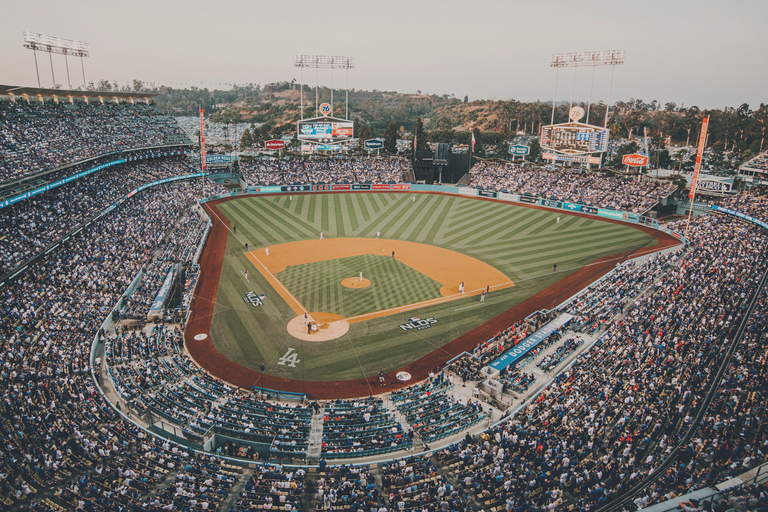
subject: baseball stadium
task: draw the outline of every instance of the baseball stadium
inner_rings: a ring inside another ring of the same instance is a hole
[[[768,511],[768,431],[766,420],[768,353],[768,151],[763,147],[768,105],[702,109],[669,103],[611,100],[614,78],[635,66],[623,49],[551,54],[555,96],[550,102],[484,99],[349,88],[349,71],[371,76],[365,58],[294,54],[295,79],[268,83],[129,83],[85,79],[89,43],[24,31],[25,80],[38,86],[0,84],[0,512],[331,511],[365,512]],[[298,33],[265,5],[258,8],[270,27],[246,26],[254,7],[242,6],[243,16],[218,23],[212,6],[205,44],[275,28]],[[181,18],[165,27],[179,53],[163,66],[184,80],[188,47],[177,28],[189,25]],[[284,51],[275,44],[248,80],[266,82],[271,59]],[[401,54],[386,72],[420,83]],[[234,73],[221,55],[207,60],[206,75]],[[105,10],[116,17],[108,32],[117,31],[135,17]],[[558,81],[570,81],[570,101],[558,97]],[[18,60],[10,48],[6,73],[13,78]],[[17,12],[0,22],[16,31]],[[330,73],[329,85],[320,86],[320,71]],[[390,27],[376,38],[400,36]],[[100,74],[108,63],[94,59]]]

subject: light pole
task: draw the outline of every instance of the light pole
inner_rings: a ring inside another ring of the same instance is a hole
[[[316,72],[316,109],[317,111],[319,101],[318,94],[318,68],[331,69],[332,74],[334,69],[343,69],[347,70],[346,96],[346,119],[348,119],[348,94],[349,90],[348,77],[348,71],[355,68],[355,57],[341,56],[315,55],[294,55],[294,67],[305,68],[315,68]],[[303,68],[300,77],[300,86],[301,116],[303,120]],[[331,74],[331,108],[333,108],[333,75]]]
[[[71,84],[68,66],[67,56],[70,55],[80,57],[83,76],[83,90],[86,90],[86,85],[83,62],[83,58],[89,56],[88,43],[26,31],[23,34],[25,48],[33,50],[38,81],[38,87],[40,87],[39,70],[36,55],[37,50],[48,52],[51,66],[53,85],[54,89],[56,85],[52,60],[52,54],[55,53],[64,55],[69,87],[71,90]]]
[[[263,399],[264,391],[263,380],[265,368],[266,368],[264,364],[260,364],[260,384],[261,396]]]

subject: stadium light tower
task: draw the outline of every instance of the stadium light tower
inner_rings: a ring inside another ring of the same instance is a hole
[[[345,118],[349,119],[348,99],[349,85],[348,83],[349,69],[354,69],[355,65],[355,58],[346,56],[308,55],[294,55],[294,67],[301,68],[300,77],[300,84],[301,118],[303,121],[303,68],[315,68],[316,72],[316,116],[319,116],[318,107],[319,103],[318,80],[318,71],[320,68],[331,69],[331,118],[333,115],[333,69],[344,69],[347,71],[346,76],[346,111]]]
[[[610,98],[612,89],[613,75],[615,65],[623,64],[625,59],[625,50],[608,50],[606,51],[577,52],[552,54],[550,66],[557,69],[555,88],[555,96],[553,100],[552,115],[551,124],[554,124],[554,116],[559,74],[559,69],[563,67],[573,67],[574,71],[571,94],[570,105],[571,109],[573,106],[573,99],[576,71],[576,67],[592,66],[592,78],[589,96],[587,114],[585,123],[589,124],[589,116],[594,78],[595,68],[598,66],[611,65],[611,76],[604,126],[607,127],[608,113],[610,106]]]
[[[51,68],[53,84],[54,89],[56,84],[52,59],[52,53],[64,54],[68,80],[68,86],[70,90],[72,89],[67,56],[72,55],[80,57],[83,82],[83,88],[86,89],[86,84],[83,58],[89,56],[89,44],[84,42],[44,35],[24,30],[23,35],[25,48],[33,50],[38,84],[38,88],[41,88],[40,78],[36,54],[37,50],[48,52]]]

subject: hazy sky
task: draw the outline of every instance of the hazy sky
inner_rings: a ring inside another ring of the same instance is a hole
[[[233,83],[266,83],[300,78],[298,69],[292,66],[294,54],[354,55],[357,67],[349,73],[350,88],[463,95],[476,99],[552,100],[556,73],[549,66],[550,54],[561,52],[626,49],[626,64],[616,67],[612,100],[636,98],[711,108],[768,102],[768,0],[563,1],[557,0],[502,1],[362,0],[351,1],[259,0],[166,0],[117,2],[113,0],[37,0],[33,2],[0,1],[0,84],[37,86],[32,51],[23,48],[22,30],[90,42],[91,57],[85,60],[86,80],[110,79],[123,83],[135,79],[162,84],[208,86]],[[596,69],[593,99],[607,100],[610,66]],[[577,69],[574,98],[586,101],[589,92],[591,68]],[[560,70],[557,100],[570,100],[573,70]],[[49,56],[37,53],[42,87],[52,86]],[[57,82],[67,86],[64,58],[54,54],[54,69]],[[83,85],[79,62],[71,58],[69,63],[73,86]],[[319,84],[330,86],[331,71],[319,70]],[[333,73],[334,86],[344,87],[344,71]],[[304,83],[315,84],[314,70],[304,70]]]

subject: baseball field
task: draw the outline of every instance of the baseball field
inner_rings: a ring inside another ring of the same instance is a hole
[[[308,393],[332,388],[339,396],[348,395],[353,382],[370,387],[379,371],[386,372],[390,386],[397,370],[408,370],[416,378],[489,337],[510,321],[510,313],[546,289],[546,302],[537,307],[552,307],[595,278],[597,268],[604,272],[629,253],[656,249],[658,235],[623,224],[535,208],[441,194],[381,193],[322,194],[254,196],[226,200],[208,208],[215,224],[203,253],[201,280],[210,283],[199,286],[187,340],[197,333],[210,335],[189,349],[193,356],[216,375],[241,385],[259,385]]]

